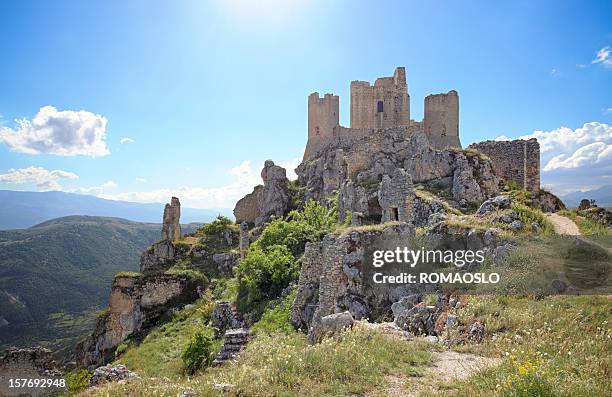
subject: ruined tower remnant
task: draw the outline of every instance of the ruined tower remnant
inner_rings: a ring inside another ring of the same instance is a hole
[[[350,87],[351,94],[350,113],[350,128],[360,128],[364,129],[385,128],[400,126],[408,126],[410,122],[410,99],[407,88],[405,67],[397,67],[392,77],[382,77],[377,79],[372,87],[369,82],[361,81],[352,81]]]
[[[490,158],[492,162],[495,173],[504,179],[509,182],[514,182],[527,191],[538,193],[540,189],[540,148],[536,138],[528,140],[498,141],[486,141],[470,145],[469,148],[477,150]]]
[[[384,175],[378,191],[378,198],[382,211],[382,222],[395,221],[408,222],[412,220],[414,194],[411,177],[403,168],[396,168],[391,176]]]
[[[243,260],[245,256],[250,244],[249,232],[249,228],[247,222],[243,222],[240,224],[239,237],[239,244],[240,258]]]
[[[452,90],[446,93],[430,95],[425,98],[424,105],[424,131],[430,139],[431,144],[436,148],[441,149],[453,147],[461,147],[459,136],[459,100],[457,91]]]
[[[161,236],[163,240],[173,241],[177,240],[181,237],[180,222],[179,224],[180,214],[180,203],[178,197],[172,197],[170,203],[165,205],[163,217],[162,234]]]
[[[334,129],[339,126],[339,97],[332,94],[325,94],[323,98],[319,97],[319,93],[315,92],[308,97],[308,140],[305,152],[305,158],[310,156],[320,148],[320,146],[332,138]]]

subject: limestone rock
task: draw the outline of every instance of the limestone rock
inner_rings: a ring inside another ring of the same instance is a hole
[[[310,242],[306,244],[304,254],[301,260],[301,268],[296,295],[292,303],[291,314],[291,322],[296,328],[304,330],[308,329],[312,320],[315,310],[318,305],[319,293],[319,283],[322,270],[323,259],[322,256],[323,244],[320,242]]]
[[[221,253],[214,253],[212,256],[212,260],[214,264],[220,273],[227,275],[233,275],[233,269],[238,263],[240,255],[234,252],[225,252]]]
[[[344,312],[332,314],[322,317],[321,322],[321,329],[320,331],[323,336],[330,336],[352,327],[354,320],[352,316],[349,311],[344,311]]]
[[[283,217],[287,211],[290,199],[289,193],[288,180],[286,176],[286,170],[283,168],[274,164],[273,160],[267,160],[261,173],[262,180],[264,181],[264,186],[258,194],[257,199],[258,208],[260,214],[255,221],[255,226],[260,226],[266,223],[273,217]]]
[[[168,240],[162,240],[155,243],[141,254],[140,261],[140,272],[144,272],[156,270],[164,270],[172,264],[175,258],[176,252],[174,244]]]
[[[161,236],[162,240],[174,241],[180,239],[181,235],[180,222],[180,200],[176,197],[172,197],[170,203],[165,205],[163,217],[162,231]]]
[[[108,310],[98,318],[94,332],[76,347],[75,359],[78,365],[86,367],[105,364],[112,358],[116,347],[130,335],[145,335],[163,314],[193,302],[198,299],[204,286],[204,281],[200,279],[192,279],[181,276],[163,274],[151,276],[131,276],[117,275],[113,281],[109,301]]]
[[[119,364],[114,366],[108,365],[99,367],[95,370],[89,383],[89,387],[102,385],[106,383],[113,382],[118,382],[132,378],[138,377],[137,373],[131,371],[126,368],[125,365]]]
[[[422,303],[403,311],[397,311],[394,322],[397,325],[403,329],[410,332],[415,335],[435,335],[437,334],[435,325],[440,311],[434,306],[426,306]]]
[[[254,188],[253,192],[248,194],[237,202],[234,208],[233,212],[236,219],[236,223],[241,223],[245,222],[249,224],[254,225],[256,220],[261,214],[258,205],[258,200],[257,198],[263,188],[263,185],[258,185]]]
[[[511,197],[507,195],[502,195],[493,197],[483,202],[477,211],[475,215],[483,216],[497,210],[507,209],[511,207],[512,201]]]
[[[566,207],[560,198],[551,193],[544,190],[540,190],[536,198],[538,204],[542,212],[556,212],[567,209]]]

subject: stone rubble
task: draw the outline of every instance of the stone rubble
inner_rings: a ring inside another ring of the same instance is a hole
[[[225,332],[224,337],[224,343],[219,353],[213,362],[213,366],[219,366],[230,360],[236,359],[240,353],[245,347],[249,341],[250,337],[250,331],[245,328],[238,328],[236,329],[230,329]]]
[[[127,369],[126,365],[118,364],[114,366],[110,365],[103,366],[96,368],[90,380],[89,385],[90,387],[97,386],[107,383],[112,382],[118,382],[133,378],[137,378],[138,374]]]

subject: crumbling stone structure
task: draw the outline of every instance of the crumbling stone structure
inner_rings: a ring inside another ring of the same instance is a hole
[[[239,239],[239,247],[240,257],[242,260],[245,256],[250,244],[250,241],[249,230],[247,222],[242,222],[241,224],[240,222]]]
[[[434,147],[441,149],[452,147],[461,147],[459,136],[459,100],[457,91],[453,90],[446,93],[430,95],[425,98],[424,105],[424,130]]]
[[[350,85],[351,96],[350,111],[350,127],[357,129],[376,129],[410,125],[410,99],[407,88],[405,67],[397,67],[392,77],[382,77],[377,79],[372,87],[369,82],[361,81],[352,81]]]
[[[459,134],[459,100],[457,92],[453,90],[445,94],[431,95],[425,98],[425,119],[421,122],[410,120],[410,98],[406,81],[405,67],[397,67],[392,76],[378,78],[373,85],[364,81],[352,81],[350,85],[350,129],[339,125],[339,97],[330,93],[325,94],[322,99],[317,91],[308,97],[308,139],[304,155],[304,161],[316,158],[318,152],[336,140],[350,141],[357,140],[365,136],[380,135],[385,129],[402,127],[407,135],[416,132],[426,132],[432,146],[440,149],[452,147],[460,147]],[[372,152],[366,151],[365,155]]]
[[[0,396],[31,396],[36,397],[41,396],[58,395],[65,390],[65,387],[52,387],[48,388],[24,387],[11,388],[9,380],[50,378],[59,380],[63,375],[56,363],[53,359],[51,351],[40,346],[22,349],[14,347],[9,348],[0,359]]]
[[[413,214],[414,192],[412,188],[412,180],[409,174],[403,168],[396,168],[392,176],[384,175],[378,192],[378,197],[382,212],[382,222],[397,221],[406,222],[411,220]]]
[[[495,173],[507,181],[516,183],[522,188],[531,192],[536,193],[540,191],[540,149],[539,144],[535,138],[527,140],[499,141],[486,141],[470,145],[469,148],[477,150],[484,154],[492,160]]]
[[[180,216],[180,200],[176,197],[172,197],[170,203],[165,205],[163,217],[162,234],[162,240],[174,241],[180,239],[181,235],[180,222],[179,224]]]

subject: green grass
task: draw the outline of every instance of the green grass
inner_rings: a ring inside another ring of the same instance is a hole
[[[538,299],[527,297],[499,296],[470,297],[466,306],[459,310],[460,317],[465,324],[478,319],[485,323],[487,339],[483,345],[469,342],[459,350],[504,357],[501,366],[488,369],[463,382],[454,385],[455,390],[437,395],[454,396],[554,396],[607,396],[612,387],[610,373],[612,361],[612,330],[609,323],[612,313],[612,299],[608,296],[555,296]],[[495,340],[490,339],[496,334]]]
[[[587,236],[612,236],[612,229],[590,219],[579,215],[576,210],[565,210],[558,213],[571,219],[575,222],[579,229],[581,234]]]
[[[307,345],[305,334],[297,333],[260,334],[248,347],[236,364],[210,369],[191,379],[174,382],[145,379],[135,380],[123,385],[115,384],[96,390],[90,390],[88,395],[111,396],[175,396],[188,389],[193,390],[197,395],[206,396],[221,395],[212,386],[216,383],[228,383],[236,386],[231,395],[258,396],[327,396],[360,395],[384,386],[386,382],[385,376],[391,374],[418,376],[418,368],[428,364],[432,355],[427,349],[429,345],[419,342],[407,342],[363,327],[343,333],[314,346]]]
[[[123,353],[114,361],[125,365],[131,370],[135,371],[142,375],[151,377],[162,376],[175,379],[183,376],[183,364],[180,358],[181,353],[186,345],[197,332],[206,329],[212,308],[212,303],[206,298],[202,298],[190,308],[184,309],[178,313],[168,322],[156,328],[139,343],[132,341],[125,342],[118,346],[117,353]],[[216,350],[220,347],[221,341],[217,340],[215,346]]]

